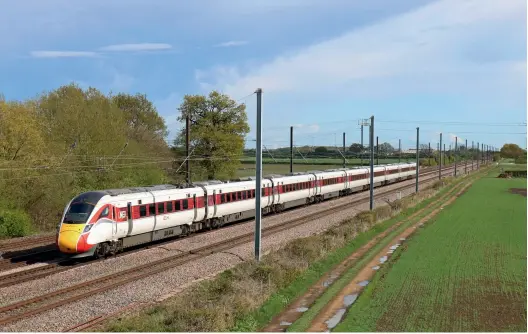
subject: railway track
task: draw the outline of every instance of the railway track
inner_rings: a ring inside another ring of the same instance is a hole
[[[50,236],[48,235],[46,236],[40,236],[32,238],[21,240],[10,240],[0,243],[0,253],[7,253],[22,249],[33,248],[40,246],[44,246],[49,245],[54,243],[55,239],[54,235]]]
[[[220,253],[252,241],[255,233],[250,232],[245,234],[211,244],[155,261],[121,271],[64,288],[32,298],[1,307],[0,312],[3,316],[0,320],[0,325],[4,325],[74,302],[153,275],[215,253]],[[261,233],[263,237],[279,233],[324,217],[331,213],[348,209],[355,206],[369,202],[369,197],[355,200],[339,207],[332,207],[322,210],[310,215],[296,218],[284,223],[264,228]],[[377,195],[385,195],[414,187],[413,183],[382,192],[378,191]],[[423,181],[429,181],[436,176],[433,176]],[[46,268],[42,267],[43,272],[47,275]],[[25,279],[19,276],[17,282]],[[435,170],[424,174],[434,174]]]
[[[74,262],[67,259],[63,261],[58,260],[48,264],[26,270],[19,271],[4,275],[0,275],[0,288],[2,288],[29,281],[46,277],[50,275],[55,274],[74,268],[98,262],[105,259],[85,259],[80,262]],[[126,255],[152,247],[156,247],[182,239],[192,237],[193,235],[181,238],[162,240],[154,244],[144,245],[140,245],[130,250],[116,255],[118,257]],[[326,209],[317,213],[315,219],[339,211],[347,209],[352,206],[357,205],[369,200],[368,198],[359,199],[339,208],[334,207]],[[378,188],[376,195],[384,195],[414,187],[414,185],[404,185],[395,189],[380,191],[384,188]],[[4,268],[0,262],[0,273],[7,268],[11,269],[21,267],[27,265],[18,263],[12,263],[10,268],[8,263]],[[439,169],[436,168],[432,171],[423,171],[420,177],[426,177],[437,173]],[[445,174],[452,169],[452,166],[448,166],[442,169]],[[216,231],[204,231],[200,234],[212,233]],[[433,176],[421,181],[428,181],[435,177]],[[241,222],[230,225],[232,226],[240,224],[245,222]],[[303,216],[298,219],[305,219],[307,216]],[[56,256],[61,255],[57,253]]]

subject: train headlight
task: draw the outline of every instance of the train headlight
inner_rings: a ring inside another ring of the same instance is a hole
[[[90,225],[86,225],[83,231],[83,233],[89,232],[91,229],[93,225],[94,224],[88,224]]]

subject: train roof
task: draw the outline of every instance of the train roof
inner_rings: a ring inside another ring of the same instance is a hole
[[[204,186],[225,185],[229,184],[247,182],[256,180],[256,176],[249,176],[247,177],[232,179],[228,181],[210,180],[194,182],[191,184],[168,184],[139,187],[134,187],[113,189],[99,190],[90,192],[97,196],[109,195],[114,196],[146,192],[167,190],[188,189],[194,188],[198,186]],[[354,166],[346,168],[337,168],[325,170],[313,170],[302,172],[296,172],[284,174],[273,174],[263,175],[263,182],[265,179],[282,178],[290,176],[301,176],[311,174],[316,174],[332,172],[336,172],[361,169],[370,169],[370,166]],[[402,162],[398,163],[386,164],[378,165],[374,165],[374,168],[403,165],[416,164],[416,162]]]
[[[181,185],[166,184],[162,185],[158,185],[142,187],[135,187],[115,189],[109,189],[97,191],[107,195],[114,196],[122,195],[127,194],[131,194],[144,192],[157,191],[167,190],[184,189],[194,188],[194,185]]]

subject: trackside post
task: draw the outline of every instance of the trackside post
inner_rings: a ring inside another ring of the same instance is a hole
[[[419,185],[419,145],[419,127],[417,127],[416,130],[417,130],[416,149],[416,193],[418,193]]]
[[[440,140],[438,154],[439,152],[439,180],[441,180],[442,161],[442,133],[440,133]]]
[[[454,175],[456,179],[457,173],[457,155],[458,141],[458,137],[455,137],[455,150],[454,154],[455,164]]]
[[[255,257],[256,261],[260,262],[261,256],[261,220],[262,212],[261,208],[262,186],[262,127],[261,102],[262,89],[258,88],[255,92],[257,96],[257,122],[256,145],[256,184],[255,197],[256,201],[255,206],[256,211],[255,214]]]
[[[370,125],[370,210],[373,210],[374,206],[374,198],[373,194],[374,186],[374,166],[373,168],[374,162],[374,116],[371,116]]]

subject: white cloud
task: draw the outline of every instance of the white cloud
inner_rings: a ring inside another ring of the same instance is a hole
[[[317,124],[296,124],[292,126],[295,128],[300,130],[298,131],[296,132],[298,133],[315,133],[319,131],[320,130],[320,126]]]
[[[101,51],[122,52],[128,52],[149,51],[159,51],[168,50],[172,49],[172,45],[164,43],[140,43],[138,44],[119,44],[111,45],[100,48]]]
[[[32,51],[30,56],[37,58],[54,58],[71,57],[69,58],[76,57],[97,57],[98,53],[94,52],[84,51]]]
[[[309,94],[346,93],[361,95],[384,94],[418,90],[438,92],[481,91],[487,88],[493,92],[497,86],[505,88],[512,79],[525,79],[525,61],[505,61],[501,59],[486,62],[472,59],[470,53],[476,51],[474,46],[487,48],[482,54],[495,49],[493,43],[509,35],[514,43],[524,43],[526,3],[521,0],[498,1],[494,0],[441,0],[431,4],[361,29],[355,30],[333,39],[301,49],[292,54],[280,56],[269,62],[256,66],[247,67],[242,64],[234,67],[220,66],[199,73],[202,87],[216,87],[233,96],[239,96],[260,86],[266,95],[293,93]]]
[[[227,47],[240,46],[248,44],[248,42],[246,41],[227,41],[229,42],[224,42],[216,45],[213,47]]]

